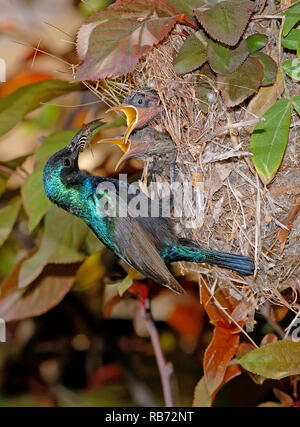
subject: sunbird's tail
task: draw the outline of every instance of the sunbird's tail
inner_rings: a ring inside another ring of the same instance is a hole
[[[181,245],[171,247],[164,251],[163,256],[165,263],[184,261],[213,264],[236,271],[245,276],[252,275],[254,272],[254,262],[252,258],[246,256],[222,252],[219,252],[202,249],[196,242],[186,239],[180,239]]]

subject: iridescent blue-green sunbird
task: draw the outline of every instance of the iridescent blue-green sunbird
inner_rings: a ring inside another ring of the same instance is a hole
[[[115,179],[89,175],[80,170],[78,164],[79,154],[95,131],[102,123],[98,119],[82,127],[67,146],[54,154],[48,161],[44,169],[44,186],[47,197],[59,207],[80,218],[89,226],[98,238],[121,258],[144,275],[157,283],[170,288],[177,293],[184,293],[183,289],[166,266],[173,262],[184,261],[213,264],[236,271],[243,275],[253,275],[254,267],[253,259],[245,256],[202,249],[195,241],[178,237],[174,229],[171,218],[145,216],[135,217],[128,211],[126,216],[119,215],[120,209],[114,209],[115,216],[111,215],[104,216],[101,210],[104,206],[115,204],[115,208],[126,207],[133,196],[128,190],[128,186],[125,182]],[[99,189],[103,185],[108,185],[108,191]],[[105,199],[105,204],[99,203]]]

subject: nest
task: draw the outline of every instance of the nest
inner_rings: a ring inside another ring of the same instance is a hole
[[[122,78],[105,80],[105,86],[99,81],[89,87],[109,105],[117,105],[133,89],[147,86],[155,88],[158,92],[164,109],[164,115],[154,124],[161,130],[165,129],[169,133],[178,149],[176,181],[193,183],[198,189],[198,201],[194,200],[191,207],[198,222],[198,228],[188,228],[184,217],[180,224],[180,233],[197,241],[204,248],[248,255],[255,259],[255,276],[243,278],[232,271],[198,264],[191,264],[183,266],[191,273],[206,276],[206,280],[212,287],[217,284],[228,287],[233,297],[241,300],[246,297],[256,308],[267,299],[278,304],[288,304],[281,295],[282,290],[291,287],[296,288],[300,270],[300,215],[296,216],[291,227],[286,221],[292,208],[296,209],[300,202],[299,145],[296,138],[297,127],[291,128],[291,136],[283,162],[272,183],[266,187],[260,181],[254,169],[249,151],[249,143],[250,135],[242,125],[231,125],[245,121],[246,111],[245,104],[227,110],[213,80],[196,72],[179,76],[174,71],[173,60],[183,43],[182,26],[177,26],[166,40],[152,49],[145,57],[140,60],[135,71]],[[211,95],[207,104],[208,114],[201,112],[197,91],[198,83],[204,81],[211,86]],[[280,237],[288,233],[285,245]],[[149,166],[145,164],[144,177]]]

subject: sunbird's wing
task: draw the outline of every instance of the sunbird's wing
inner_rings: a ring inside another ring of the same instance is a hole
[[[171,243],[168,233],[166,222],[163,218],[139,217],[135,217],[134,207],[129,203],[133,200],[133,195],[128,193],[128,187],[126,183],[119,182],[115,188],[116,192],[112,194],[112,189],[107,192],[101,191],[97,187],[97,195],[101,198],[103,203],[109,206],[113,214],[108,222],[106,219],[106,224],[109,224],[110,230],[109,234],[113,236],[113,244],[108,245],[129,264],[147,277],[159,284],[166,286],[178,293],[184,293],[183,289],[168,269],[158,251],[160,241],[166,240],[166,244]],[[146,195],[145,198],[140,199],[141,203],[145,203],[149,200]]]
[[[150,278],[157,283],[168,287],[178,293],[184,293],[184,290],[168,269],[158,252],[148,233],[144,230],[139,222],[134,218],[128,216],[124,218],[119,217],[115,218],[115,238],[118,244],[120,250],[129,264],[146,276]]]

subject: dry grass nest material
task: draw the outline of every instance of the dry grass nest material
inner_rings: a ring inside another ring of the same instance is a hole
[[[297,139],[297,126],[292,128],[290,141],[282,164],[274,180],[267,188],[263,186],[255,172],[249,151],[249,134],[242,126],[229,129],[231,124],[245,121],[246,108],[245,104],[227,110],[213,81],[202,76],[211,86],[213,95],[207,115],[201,112],[196,94],[197,85],[201,77],[199,71],[179,76],[174,72],[173,60],[184,40],[182,36],[182,26],[177,26],[169,37],[162,43],[152,49],[139,63],[135,71],[122,78],[96,82],[89,87],[109,105],[117,105],[133,88],[149,86],[153,87],[158,91],[164,110],[163,117],[154,124],[161,130],[167,130],[178,148],[177,162],[181,164],[177,171],[176,181],[190,181],[201,189],[201,220],[198,229],[186,229],[183,219],[181,223],[181,233],[196,240],[205,248],[249,255],[255,258],[256,271],[254,277],[243,278],[232,271],[203,265],[190,264],[187,271],[200,275],[205,275],[208,283],[213,287],[220,284],[229,288],[232,295],[238,299],[246,298],[256,308],[267,299],[279,304],[287,304],[279,292],[291,286],[295,291],[300,282],[300,215],[296,216],[284,247],[281,251],[278,233],[287,229],[284,223],[293,204],[300,204],[299,143]],[[196,203],[192,208],[196,210]]]

